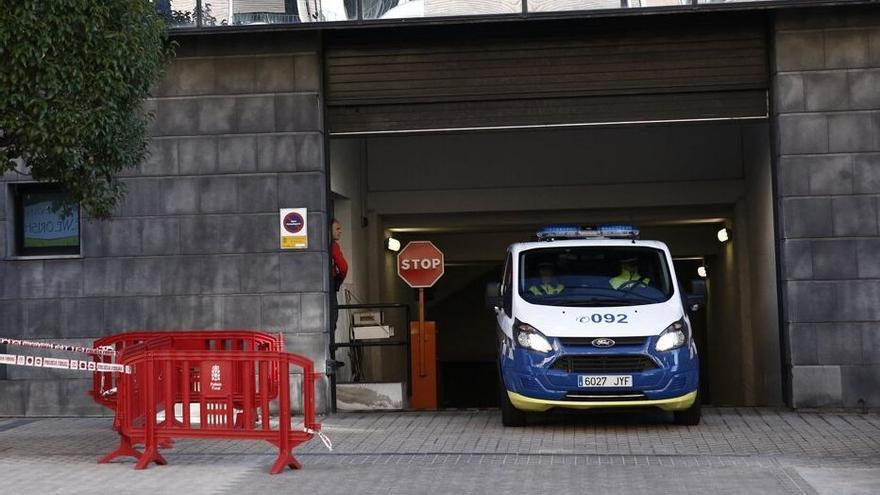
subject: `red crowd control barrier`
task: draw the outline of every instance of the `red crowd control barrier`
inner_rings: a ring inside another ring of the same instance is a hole
[[[151,463],[166,464],[158,450],[163,444],[176,438],[211,438],[264,440],[278,447],[279,455],[269,472],[278,474],[287,466],[295,470],[301,467],[291,450],[320,432],[321,425],[315,421],[314,382],[319,378],[311,361],[299,355],[277,351],[231,350],[227,352],[184,350],[156,350],[142,349],[134,352],[125,352],[118,362],[131,367],[131,374],[117,375],[116,423],[120,439],[120,446],[98,462],[103,464],[119,456],[131,456],[137,459],[134,469],[144,469]],[[302,423],[295,426],[292,422],[290,395],[290,364],[302,369]],[[133,446],[144,443],[144,453],[137,451]],[[270,411],[278,411],[277,419],[271,416]],[[278,383],[273,391],[272,382]]]
[[[109,348],[116,351],[117,356],[97,355],[93,357],[95,361],[101,363],[118,363],[122,352],[130,353],[148,349],[163,349],[209,351],[227,350],[258,351],[283,351],[283,337],[279,334],[272,334],[260,331],[232,329],[228,330],[141,331],[127,332],[101,338],[94,342],[94,348]],[[114,372],[94,372],[93,377],[93,386],[89,393],[97,403],[115,411],[119,374]],[[271,383],[273,396],[277,395],[277,381]]]

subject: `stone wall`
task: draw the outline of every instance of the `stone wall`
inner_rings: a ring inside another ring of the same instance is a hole
[[[82,221],[82,258],[58,260],[0,260],[2,287],[0,335],[36,339],[90,343],[96,337],[134,329],[252,328],[285,333],[286,349],[312,357],[323,371],[327,345],[328,264],[327,243],[327,177],[324,160],[321,112],[320,43],[316,35],[288,35],[271,38],[249,35],[204,39],[181,36],[178,56],[146,105],[155,115],[150,159],[124,174],[128,195],[109,221]],[[10,366],[0,381],[0,415],[85,415],[105,413],[86,396],[90,376]],[[309,248],[301,251],[280,251],[278,209],[285,207],[308,207]],[[323,410],[327,385],[319,381],[319,410]],[[21,180],[9,174],[3,180]]]
[[[880,9],[873,6],[867,8],[780,12],[775,24],[774,86],[778,160],[777,181],[786,328],[790,354],[792,405],[798,407],[847,406],[880,406],[880,226],[877,219],[880,208]]]

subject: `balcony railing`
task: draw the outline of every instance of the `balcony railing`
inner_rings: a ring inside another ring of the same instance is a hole
[[[758,2],[773,0],[154,0],[157,9],[168,21],[170,26],[177,28],[256,25],[263,24],[287,24],[441,17],[491,15],[522,15],[551,12],[686,6],[708,4]]]

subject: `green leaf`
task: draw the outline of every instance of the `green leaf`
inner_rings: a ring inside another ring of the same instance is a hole
[[[38,0],[20,0],[6,3],[0,11],[0,60],[4,60],[4,69],[0,73],[0,172],[12,170],[18,157],[25,158],[34,179],[59,182],[92,217],[108,216],[124,194],[124,186],[115,179],[124,169],[136,166],[146,157],[148,138],[142,105],[173,55],[173,45],[167,38],[165,21],[154,11],[152,2],[145,0],[68,0],[61,2]]]

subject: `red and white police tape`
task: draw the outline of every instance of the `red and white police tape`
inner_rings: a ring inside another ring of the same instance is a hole
[[[131,374],[130,366],[108,363],[100,363],[92,361],[26,355],[0,354],[0,364],[57,369],[74,370],[92,372],[115,372]],[[118,352],[108,348],[91,348],[44,342],[38,342],[0,337],[0,344],[23,347],[55,350],[104,356],[115,356]]]
[[[15,346],[66,351],[72,352],[83,353],[91,355],[110,356],[115,356],[118,352],[110,348],[91,348],[79,346],[75,346],[45,342],[40,342],[0,337],[0,345],[5,344]]]
[[[97,363],[93,361],[87,361],[71,359],[55,358],[6,354],[0,354],[0,364],[36,367],[41,368],[46,368],[84,371],[93,372],[116,372],[130,374],[131,372],[130,366],[124,366],[120,364],[102,363]]]

